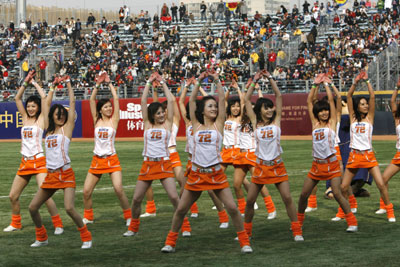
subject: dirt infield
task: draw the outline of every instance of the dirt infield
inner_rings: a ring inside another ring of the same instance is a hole
[[[396,135],[376,135],[372,137],[374,141],[395,141],[396,139]],[[302,136],[298,135],[299,136],[282,136],[281,139],[284,140],[312,140],[312,139],[311,135]],[[127,141],[129,142],[134,141],[138,141],[143,142],[143,138],[141,137],[120,137],[115,139],[117,140],[115,141],[120,141],[124,142]],[[75,142],[88,142],[93,141],[93,138],[73,138],[72,141]],[[15,142],[20,142],[20,139],[0,139],[0,143]],[[185,141],[187,137],[177,137],[178,142],[179,141]]]

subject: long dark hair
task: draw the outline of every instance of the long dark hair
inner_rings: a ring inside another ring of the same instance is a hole
[[[329,112],[328,121],[330,120],[331,114],[329,102],[325,101],[327,100],[321,99],[323,100],[318,100],[318,101],[314,103],[313,108],[313,114],[315,118],[319,121],[318,114],[320,112],[324,110],[330,111]]]
[[[189,120],[191,120],[190,115],[190,107],[189,102],[188,102],[185,107],[186,111],[186,118]],[[196,107],[197,107],[199,106],[201,101],[200,99],[196,99]]]
[[[226,113],[227,117],[233,116],[231,111],[231,107],[237,103],[239,103],[239,107],[241,103],[240,102],[240,98],[238,97],[232,97],[228,99],[228,101],[226,109]],[[237,116],[240,116],[240,110],[239,113]]]
[[[159,102],[154,102],[150,104],[147,109],[148,111],[148,118],[150,122],[150,123],[154,125],[155,123],[154,117],[160,107],[165,111],[165,109],[161,103]]]
[[[258,98],[255,105],[254,109],[255,115],[256,113],[257,122],[263,122],[263,120],[261,114],[261,109],[263,105],[265,109],[274,107],[274,105],[273,101],[267,98]],[[273,122],[276,116],[276,110],[275,110],[271,119],[270,119],[266,122],[269,124]]]
[[[25,103],[25,110],[29,118],[29,115],[27,111],[27,104],[31,102],[35,103],[38,107],[38,110],[33,117],[35,118],[35,122],[37,120],[41,113],[41,100],[38,96],[34,95],[30,96],[29,96]]]
[[[400,102],[397,106],[397,109],[395,113],[395,118],[398,119],[400,118]]]
[[[63,125],[68,121],[68,112],[66,108],[63,105],[59,104],[55,104],[51,106],[48,116],[49,120],[49,125],[47,129],[47,133],[50,134],[54,133],[56,126],[53,117],[56,110],[58,109],[57,116],[58,120],[59,119],[64,115],[65,117],[65,121]]]
[[[241,120],[241,124],[240,128],[241,132],[244,132],[247,126],[250,130],[250,132],[253,132],[253,127],[251,122],[250,119],[247,114],[247,109],[245,105],[243,111],[243,112]],[[251,104],[254,106],[254,103]]]
[[[354,114],[358,123],[359,122],[364,118],[362,118],[362,114],[358,111],[358,107],[362,99],[365,99],[369,105],[369,100],[367,98],[362,96],[363,97],[357,97],[353,98],[353,106]]]
[[[196,112],[195,110],[196,119],[202,124],[204,124],[204,119],[203,115],[205,104],[207,101],[212,99],[212,100],[216,101],[216,99],[212,96],[204,96],[200,101],[196,103]]]
[[[98,100],[98,101],[96,105],[96,114],[97,118],[96,119],[96,123],[99,120],[103,118],[101,113],[100,112],[102,108],[105,104],[109,102],[111,103],[110,99],[102,99]]]

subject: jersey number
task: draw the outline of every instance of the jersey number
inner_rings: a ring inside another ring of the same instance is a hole
[[[158,140],[162,138],[162,132],[151,132],[151,139],[158,139]]]
[[[48,148],[57,147],[57,139],[49,139],[51,140],[47,140],[47,146]]]
[[[354,127],[356,128],[356,133],[365,133],[365,126],[362,125]]]
[[[325,136],[324,133],[325,132],[316,132],[315,135],[316,142],[317,141],[323,140]]]
[[[33,136],[32,131],[24,131],[24,138],[32,138]]]
[[[207,133],[208,134],[199,134],[199,142],[202,143],[210,143],[211,141],[211,134]]]
[[[226,124],[225,126],[225,130],[230,131],[232,131],[232,125],[230,124]]]
[[[263,139],[268,138],[273,138],[273,130],[261,130],[262,136]]]
[[[108,137],[108,132],[104,132],[106,131],[102,132],[99,132],[99,138],[102,139],[107,139]]]

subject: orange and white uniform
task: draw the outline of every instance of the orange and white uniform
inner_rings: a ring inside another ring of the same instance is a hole
[[[249,124],[246,125],[242,126],[239,131],[239,140],[238,147],[240,150],[239,154],[238,154],[234,160],[233,165],[246,165],[255,166],[256,164],[256,154],[255,156],[256,143],[254,133]]]
[[[222,136],[214,123],[214,129],[200,130],[198,128],[194,135],[194,144],[192,158],[192,168],[188,176],[188,179],[185,186],[185,189],[195,191],[201,191],[219,189],[225,188],[229,186],[227,178],[220,165],[222,160],[220,152],[222,141]]]
[[[335,151],[336,156],[339,161],[342,161],[342,159],[339,145],[340,143],[339,133],[340,129],[340,122],[337,122],[336,128],[335,143],[335,147],[336,153]]]
[[[169,178],[174,176],[172,169],[172,165],[169,156],[168,144],[170,136],[170,132],[163,128],[151,128],[144,131],[144,149],[142,154],[144,158],[144,161],[141,168],[138,179],[141,180],[155,180]]]
[[[378,166],[378,162],[376,160],[375,155],[372,149],[372,137],[373,127],[371,123],[367,122],[356,122],[351,123],[350,130],[350,146],[351,150],[347,164],[347,168],[371,168],[375,166]]]
[[[314,129],[312,133],[313,141],[313,156],[314,158],[310,172],[308,173],[308,177],[315,180],[329,180],[335,177],[340,177],[341,175],[340,167],[339,162],[335,154],[336,153],[335,146],[335,133],[330,127],[325,127],[321,128]]]
[[[43,131],[39,126],[37,122],[35,125],[29,126],[25,126],[21,128],[21,152],[22,156],[21,163],[18,170],[17,175],[30,175],[47,172],[46,165],[46,160],[43,153],[42,143]]]
[[[189,153],[188,154],[188,161],[186,167],[186,169],[184,175],[186,177],[188,177],[189,174],[192,166],[192,156],[194,144],[193,131],[193,127],[194,126],[190,125],[186,128],[186,143],[185,152]]]
[[[120,164],[118,157],[115,150],[115,140],[116,130],[112,127],[95,127],[95,143],[93,159],[90,167],[89,172],[95,174],[100,174],[111,173],[122,170]]]
[[[222,163],[227,164],[233,164],[233,162],[236,157],[240,151],[240,150],[237,146],[239,142],[239,130],[240,126],[237,122],[230,120],[226,120],[224,126],[223,147],[222,152],[221,150]]]
[[[288,179],[288,176],[283,162],[280,156],[282,152],[282,147],[281,149],[280,143],[281,129],[277,126],[272,124],[270,125],[257,127],[255,132],[255,136],[257,147],[255,152],[257,159],[256,167],[253,174],[252,178],[252,182],[258,184],[274,184],[289,180]]]
[[[75,188],[75,176],[70,164],[71,161],[68,154],[69,151],[70,139],[64,135],[64,130],[65,129],[61,128],[61,134],[51,134],[45,137],[46,159],[46,166],[48,170],[48,173],[41,187],[41,188],[54,189],[58,189],[70,187]]]
[[[173,124],[172,127],[171,135],[169,141],[168,146],[170,154],[170,159],[173,168],[177,167],[182,166],[182,164],[178,153],[176,147],[177,146],[176,142],[176,138],[178,133],[178,126],[175,124]]]
[[[400,123],[396,128],[396,134],[397,138],[396,147],[397,151],[391,162],[393,164],[399,165],[400,163]]]

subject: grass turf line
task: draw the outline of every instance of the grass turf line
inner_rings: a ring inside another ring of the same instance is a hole
[[[153,186],[157,208],[157,217],[141,219],[140,233],[132,238],[123,238],[122,233],[126,231],[119,202],[112,189],[108,175],[104,175],[96,188],[105,190],[95,191],[93,195],[95,223],[88,226],[93,235],[94,247],[86,252],[80,249],[81,242],[76,227],[63,209],[63,196],[62,191],[54,196],[65,226],[65,233],[60,236],[54,236],[50,217],[44,205],[41,211],[42,218],[49,235],[49,246],[37,249],[33,249],[28,246],[35,240],[34,227],[27,208],[37,188],[34,179],[25,189],[21,198],[21,209],[23,230],[11,233],[0,232],[0,266],[21,266],[37,264],[48,266],[61,265],[78,266],[129,266],[133,265],[144,266],[152,265],[169,266],[175,265],[252,266],[261,265],[284,266],[322,266],[375,265],[384,262],[386,266],[397,265],[398,257],[397,246],[392,246],[400,239],[400,229],[397,223],[389,224],[385,215],[375,215],[374,211],[378,208],[379,193],[375,185],[365,187],[371,192],[371,198],[358,198],[359,206],[356,216],[359,221],[359,232],[354,234],[345,233],[346,222],[331,222],[330,218],[335,215],[337,203],[323,198],[325,187],[324,183],[319,184],[317,212],[307,214],[303,232],[306,241],[302,243],[295,243],[289,230],[290,223],[278,192],[273,186],[268,186],[277,208],[278,216],[276,220],[266,221],[267,212],[260,196],[257,202],[260,208],[256,213],[254,220],[252,246],[255,252],[251,255],[241,255],[239,245],[234,239],[235,233],[232,223],[228,229],[219,229],[218,217],[216,211],[211,209],[213,204],[205,192],[198,202],[201,217],[190,220],[192,225],[192,238],[179,237],[176,254],[168,255],[160,253],[171,223],[173,209],[162,187],[156,182],[157,186]],[[297,204],[303,181],[312,162],[311,152],[312,146],[310,141],[282,141],[283,157],[289,176],[293,200]],[[142,161],[142,142],[116,142],[116,148],[123,170],[123,182],[127,196],[131,200],[136,180]],[[1,178],[0,196],[7,196],[20,161],[20,143],[1,143],[0,165],[1,169]],[[92,157],[93,142],[72,142],[70,151],[70,155],[77,180],[77,191],[81,191]],[[378,161],[383,164],[388,164],[395,153],[395,141],[375,141],[374,146]],[[3,229],[9,224],[11,211],[8,198],[0,198],[0,225]],[[389,191],[396,210],[400,202],[396,194],[400,186],[397,175],[391,180]],[[75,204],[78,212],[83,213],[82,193],[77,192]],[[186,165],[186,156],[183,151],[184,143],[179,141],[178,146],[182,162]],[[233,167],[228,167],[227,174],[231,182],[233,175]]]

